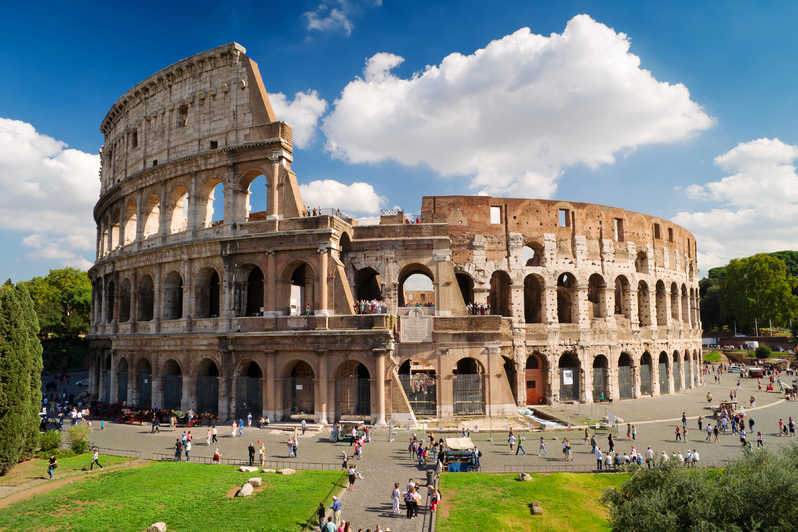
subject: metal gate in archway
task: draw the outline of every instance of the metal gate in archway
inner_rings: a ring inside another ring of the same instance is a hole
[[[685,389],[692,388],[692,362],[688,358],[685,365]]]
[[[593,367],[593,401],[596,402],[606,401],[609,399],[608,394],[608,386],[609,380],[607,368],[599,367]]]
[[[336,379],[336,400],[337,398],[336,412],[342,415],[348,415],[367,416],[371,414],[370,395],[370,379],[361,377],[340,378],[340,377]]]
[[[164,377],[163,390],[163,403],[162,408],[168,410],[180,410],[182,391],[182,375],[167,375]]]
[[[218,416],[218,399],[219,377],[215,376],[203,376],[201,375],[197,377],[197,407],[198,413],[210,413]]]
[[[117,403],[127,402],[127,392],[128,376],[128,372],[119,372],[117,376]]]
[[[659,378],[660,394],[668,394],[669,392],[667,366],[667,362],[660,362],[658,366]]]
[[[680,366],[680,362],[678,360],[674,363],[673,370],[674,386],[674,390],[677,392],[681,390]]]
[[[579,389],[579,367],[560,367],[560,401],[579,401],[580,390]]]
[[[408,400],[416,416],[422,415],[433,416],[437,415],[436,379],[434,375],[430,375],[426,373],[418,373],[414,374],[399,374],[399,378]]]
[[[457,374],[454,377],[453,395],[454,409],[454,415],[484,415],[484,407],[483,376],[479,374]]]
[[[110,383],[111,373],[108,369],[104,376],[103,397],[103,401],[109,404],[111,399],[110,396],[111,381]]]
[[[641,364],[640,368],[641,388],[641,395],[652,395],[651,369],[651,364]]]
[[[262,379],[258,377],[238,376],[236,382],[236,417],[245,419],[250,412],[256,419],[262,415]]]
[[[151,374],[147,373],[139,373],[137,377],[137,388],[136,406],[140,408],[147,408],[151,407]]]
[[[300,377],[292,376],[286,379],[285,399],[287,408],[286,417],[296,414],[311,414],[315,413],[315,403],[314,379],[311,377]]]
[[[633,397],[633,389],[632,366],[622,365],[618,367],[618,375],[619,395],[620,399],[629,399]]]

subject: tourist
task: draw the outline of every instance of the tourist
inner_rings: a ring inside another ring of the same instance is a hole
[[[526,452],[523,446],[523,439],[524,439],[520,434],[518,438],[516,453],[514,454],[518,455],[519,451],[523,453],[524,456],[526,456]]]
[[[717,424],[715,424],[715,425],[713,428],[713,437],[714,435],[713,442],[715,443],[719,443],[718,434],[719,436],[719,430]]]
[[[54,472],[55,470],[58,466],[56,458],[54,454],[51,454],[48,460],[48,465],[47,472],[50,480],[54,480]]]
[[[307,424],[305,419],[302,419],[301,422],[301,431],[303,436],[305,435],[306,429]]]
[[[237,429],[237,424],[235,420],[232,422],[231,429],[231,438],[235,438]]]
[[[441,496],[440,492],[437,488],[433,488],[433,491],[430,503],[430,510],[433,512],[437,511],[437,507],[441,500]]]
[[[610,453],[614,452],[615,443],[611,432],[608,435],[608,439],[609,451]]]
[[[627,432],[626,434],[627,440],[631,439],[631,424],[627,423]]]
[[[541,456],[546,454],[546,448],[544,438],[542,435],[540,438],[539,445],[538,456]],[[593,448],[594,452],[596,448],[595,444],[595,440],[592,440]]]
[[[791,416],[788,419],[789,433],[791,438],[795,436],[795,422]]]
[[[342,505],[340,501],[337,496],[333,496],[333,501],[330,508],[333,512],[334,521],[336,528],[341,522],[341,517]]]
[[[514,446],[516,439],[515,435],[513,434],[511,429],[508,438],[509,448],[511,454],[513,452]]]
[[[218,443],[218,431],[215,425],[213,425],[211,431],[212,438],[211,441],[213,443]]]
[[[675,427],[675,439],[676,441],[680,441],[681,439],[681,431],[679,426],[677,424]]]
[[[250,411],[247,416],[247,426],[250,427],[252,426],[252,415]]]
[[[356,479],[358,471],[354,464],[349,467],[348,472],[348,478],[349,482],[347,487],[349,490],[354,489]]]
[[[590,440],[589,429],[587,428],[585,428],[584,433],[584,444],[587,445]]]
[[[323,529],[324,525],[325,525],[324,520],[326,514],[326,510],[323,502],[320,502],[316,512],[316,515],[318,520],[318,524],[320,529]]]
[[[182,443],[179,437],[176,439],[175,448],[175,461],[181,461],[182,459]]]
[[[99,463],[99,450],[96,446],[93,451],[92,462],[91,460],[90,469],[92,471],[95,464],[101,469],[104,467]]]
[[[239,428],[238,432],[238,436],[241,437],[243,436],[243,432],[244,424],[243,418],[239,418],[238,427]]]
[[[631,425],[631,430],[632,440],[635,441],[636,439],[636,433],[637,435],[636,427],[635,425]]]
[[[646,462],[648,469],[651,469],[654,458],[654,452],[651,448],[650,445],[647,449],[646,454]]]
[[[265,463],[265,456],[266,452],[264,444],[259,440],[258,441],[258,449],[259,467],[263,468]]]
[[[321,532],[337,532],[338,527],[333,523],[333,517],[329,517],[327,522],[324,525],[321,530]]]
[[[698,430],[701,431],[703,430],[702,424],[703,422],[702,416],[699,415],[697,419]]]
[[[603,462],[602,457],[602,453],[599,447],[595,447],[593,450],[593,453],[596,459],[597,464],[596,469],[601,472]]]
[[[761,433],[761,432],[758,431],[757,434],[757,448],[762,448],[763,446],[763,437]]]
[[[711,423],[707,423],[706,430],[706,436],[705,441],[711,441],[712,433],[712,425]]]
[[[399,488],[399,483],[394,483],[394,487],[392,491],[392,497],[393,513],[398,515],[399,511],[399,500],[401,494]]]
[[[220,464],[221,454],[219,449],[217,448],[216,448],[213,455],[213,463],[218,464]]]
[[[212,434],[211,429],[208,429],[206,433],[206,444],[209,448],[210,447],[212,438]]]
[[[185,453],[187,463],[189,460],[190,462],[190,455],[191,445],[191,441],[187,441],[185,445]]]
[[[248,448],[248,450],[249,466],[253,466],[254,462],[255,454],[255,448],[252,442],[250,442]]]

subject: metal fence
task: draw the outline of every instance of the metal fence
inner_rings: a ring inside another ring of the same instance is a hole
[[[114,448],[96,447],[101,455],[117,456],[122,457],[141,458],[141,452],[137,450],[117,449]]]
[[[593,399],[595,403],[609,399],[608,387],[609,381],[607,368],[597,367],[593,367]]]
[[[622,365],[618,367],[618,373],[619,395],[620,399],[629,399],[633,397],[633,387],[632,370],[631,366]]]
[[[484,415],[484,401],[483,376],[479,374],[458,374],[454,376],[453,394],[454,396],[454,415]]]
[[[412,375],[408,374],[401,374],[398,376],[415,415],[424,415],[433,416],[437,415],[437,402],[436,381],[435,377],[424,373],[417,373]]]
[[[641,364],[640,368],[641,388],[641,395],[651,395],[652,391],[651,372],[651,366],[648,364]]]
[[[263,468],[281,469],[288,468],[297,470],[334,471],[341,470],[341,464],[336,463],[318,462],[290,461],[265,460]],[[221,457],[219,463],[224,465],[243,466],[249,466],[249,459]],[[207,464],[215,464],[211,456],[205,456],[191,455],[189,462]],[[174,453],[165,453],[159,452],[154,454],[156,460],[161,461],[176,461]],[[259,467],[259,460],[254,460],[253,466]]]
[[[246,418],[248,413],[260,413],[262,410],[262,379],[258,377],[239,376],[236,380],[236,418]]]
[[[219,378],[216,376],[203,376],[197,376],[197,410],[202,413],[210,413],[216,415],[218,414],[218,406],[219,402],[218,397]]]
[[[336,412],[342,415],[356,415],[367,416],[371,413],[370,394],[370,381],[368,378],[346,377],[348,378],[340,377],[336,380],[336,395],[337,401],[336,408]]]
[[[660,362],[658,367],[659,375],[660,390],[660,394],[664,395],[669,393],[668,379],[667,368],[667,363],[663,362]]]

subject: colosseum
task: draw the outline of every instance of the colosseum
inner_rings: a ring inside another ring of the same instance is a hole
[[[277,120],[257,66],[235,42],[175,63],[129,89],[110,109],[101,124],[101,193],[93,212],[97,227],[97,259],[89,273],[94,287],[90,336],[90,392],[95,401],[211,413],[224,420],[252,413],[276,420],[306,416],[322,423],[359,417],[375,424],[410,422],[420,417],[489,416],[517,415],[517,407],[527,404],[616,401],[671,394],[702,384],[696,243],[691,233],[667,220],[612,207],[563,201],[465,196],[424,196],[419,217],[408,223],[402,212],[384,212],[377,225],[363,225],[337,210],[305,207],[293,172],[292,127]],[[255,201],[263,201],[264,211],[252,212]]]

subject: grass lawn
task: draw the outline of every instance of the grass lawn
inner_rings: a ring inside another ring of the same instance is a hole
[[[260,530],[275,531],[298,530],[337,484],[343,486],[342,472],[299,471],[294,475],[285,476],[272,473],[241,473],[234,466],[157,462],[140,468],[115,471],[92,477],[12,505],[0,511],[0,530],[104,530],[141,531],[157,520],[166,522],[170,530]],[[263,477],[264,488],[248,498],[229,498],[231,490],[253,476]]]
[[[551,531],[561,531],[610,530],[607,509],[598,502],[605,489],[618,487],[630,477],[626,474],[582,474],[568,473],[546,474],[532,474],[533,481],[523,482],[516,481],[516,474],[451,473],[442,475],[440,486],[442,498],[437,531],[442,532],[457,532],[465,530],[483,530],[515,532],[536,530]],[[533,516],[528,505],[534,500],[540,501],[543,515]]]
[[[48,460],[44,459],[33,459],[18,464],[9,472],[0,478],[0,486],[17,486],[35,480],[48,478],[47,472]],[[92,456],[91,452],[80,455],[56,459],[58,466],[55,473],[56,478],[83,470],[88,471]],[[133,458],[127,458],[112,456],[100,455],[99,461],[104,467],[133,460]]]
[[[702,359],[706,362],[720,362],[721,358],[720,353],[717,351],[712,351],[712,352],[704,354]]]

